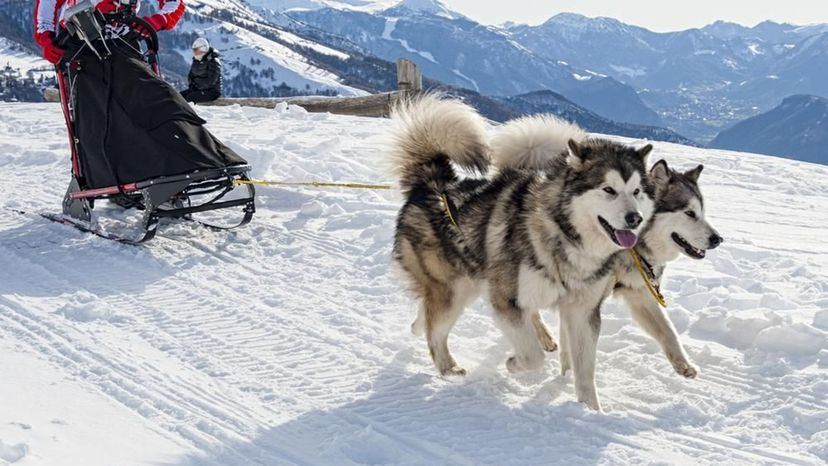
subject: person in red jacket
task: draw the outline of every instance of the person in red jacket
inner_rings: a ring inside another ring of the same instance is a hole
[[[57,46],[56,39],[65,9],[75,4],[76,0],[35,0],[35,41],[41,46],[43,58],[56,65],[61,59],[66,51]],[[185,9],[184,0],[157,0],[160,12],[143,18],[157,31],[172,29],[182,17]],[[125,7],[120,0],[102,0],[97,3],[97,9],[104,13],[118,12]],[[136,13],[140,10],[141,0],[137,0],[135,4]]]

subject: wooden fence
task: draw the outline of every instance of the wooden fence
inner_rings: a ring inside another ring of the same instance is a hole
[[[422,75],[416,63],[401,58],[397,63],[398,91],[360,96],[342,97],[304,96],[281,98],[266,98],[224,97],[212,102],[197,104],[207,106],[226,106],[237,105],[262,108],[274,108],[280,104],[296,105],[314,113],[329,113],[345,115],[372,117],[387,117],[394,106],[408,95],[422,91]],[[47,89],[44,94],[47,101],[52,102],[59,102],[60,98],[58,89]]]

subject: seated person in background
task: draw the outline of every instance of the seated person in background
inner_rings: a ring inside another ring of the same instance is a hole
[[[198,38],[193,44],[192,49],[194,57],[188,77],[188,88],[180,93],[187,101],[196,103],[213,101],[219,98],[222,93],[222,87],[221,64],[218,57],[218,52],[211,47],[206,39],[202,38]]]

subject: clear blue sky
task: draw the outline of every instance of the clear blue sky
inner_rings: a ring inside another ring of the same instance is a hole
[[[750,26],[767,19],[796,24],[828,23],[828,0],[755,0],[592,0],[442,0],[446,5],[478,21],[489,24],[498,24],[508,21],[537,24],[560,12],[572,12],[592,16],[607,16],[660,32],[700,27],[720,19]]]

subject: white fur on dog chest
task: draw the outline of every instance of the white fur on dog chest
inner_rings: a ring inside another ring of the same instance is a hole
[[[529,310],[548,309],[554,307],[560,297],[561,291],[561,287],[557,284],[553,283],[542,271],[530,267],[525,264],[521,264],[518,276],[518,304],[524,309]]]

